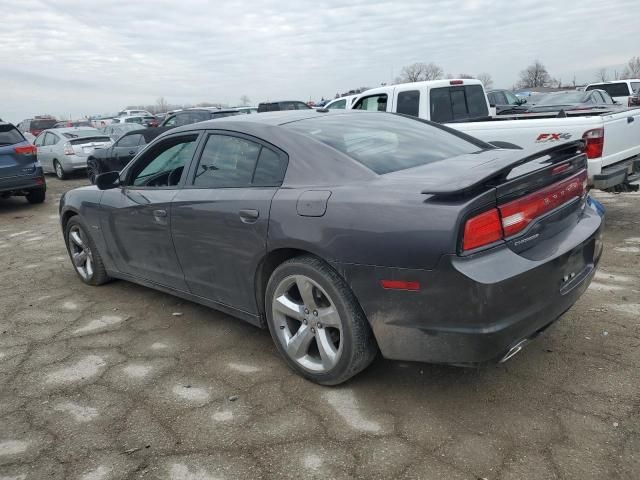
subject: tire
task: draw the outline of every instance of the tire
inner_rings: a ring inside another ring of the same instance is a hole
[[[96,286],[106,283],[111,279],[107,274],[103,261],[92,239],[88,234],[88,230],[78,216],[73,216],[68,221],[64,231],[65,241],[69,255],[75,270],[78,275],[85,284]],[[77,264],[74,256],[79,253],[79,249],[85,252],[85,257],[91,261],[91,268],[87,268],[87,260],[83,266]],[[73,236],[74,233],[79,235],[80,243]],[[88,252],[85,250],[88,246]]]
[[[31,204],[39,204],[45,202],[45,194],[46,190],[43,188],[39,188],[30,190],[26,195],[27,201]]]
[[[354,294],[338,273],[325,262],[311,255],[306,255],[287,260],[276,268],[268,281],[265,298],[265,309],[269,330],[278,350],[290,368],[308,380],[324,385],[336,385],[344,382],[366,368],[374,359],[378,350],[371,328]],[[308,291],[304,297],[311,301],[303,301],[302,289]]]
[[[97,175],[101,174],[100,168],[98,163],[95,159],[91,158],[87,160],[87,174],[88,178],[91,183],[91,184],[95,185]]]
[[[54,160],[53,164],[54,168],[54,171],[58,179],[63,180],[67,179],[68,175],[64,170],[58,160]]]

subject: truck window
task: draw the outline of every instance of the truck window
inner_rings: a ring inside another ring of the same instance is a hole
[[[628,96],[630,95],[629,89],[626,82],[620,82],[618,83],[613,83],[597,84],[589,85],[586,90],[588,91],[591,90],[598,89],[606,91],[609,95],[613,97]]]
[[[371,111],[387,111],[387,94],[379,94],[377,95],[372,95],[361,99],[354,105],[353,109],[357,109]]]
[[[640,93],[640,82],[631,82],[631,88],[634,93]]]
[[[431,89],[430,94],[430,119],[435,122],[442,123],[454,121],[459,121],[488,116],[488,111],[484,91],[481,85],[469,85],[460,87],[444,87]]]
[[[419,110],[420,92],[417,90],[412,90],[410,91],[404,91],[398,93],[398,98],[397,113],[409,115],[417,117],[419,116]]]

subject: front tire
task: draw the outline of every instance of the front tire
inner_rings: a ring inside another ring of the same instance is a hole
[[[269,329],[278,350],[290,367],[304,378],[323,385],[336,385],[342,383],[366,368],[375,358],[377,347],[373,334],[366,318],[352,291],[336,271],[323,261],[310,255],[306,255],[288,260],[275,269],[268,283],[265,298],[265,308]]]
[[[31,204],[39,204],[44,202],[46,194],[45,195],[46,190],[43,188],[38,188],[36,189],[29,190],[26,196],[27,201]]]
[[[110,278],[107,274],[101,257],[92,239],[88,234],[83,222],[75,215],[68,222],[65,228],[65,240],[68,252],[75,270],[78,275],[85,284],[96,286],[109,282]]]
[[[58,179],[63,180],[67,179],[68,178],[68,174],[66,173],[62,167],[62,166],[58,160],[54,160],[53,164],[55,173]]]
[[[87,161],[87,174],[88,178],[91,183],[91,184],[95,185],[96,181],[96,177],[101,173],[100,168],[98,163],[95,159],[91,158]]]

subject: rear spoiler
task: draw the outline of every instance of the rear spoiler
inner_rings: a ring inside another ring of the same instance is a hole
[[[584,156],[584,141],[578,140],[549,148],[524,157],[521,151],[513,151],[512,155],[494,159],[493,161],[472,165],[460,170],[452,181],[451,174],[443,169],[440,175],[430,176],[427,180],[427,184],[421,192],[423,194],[446,195],[457,195],[470,191],[477,187],[489,184],[496,185],[506,181],[510,172],[515,168],[531,161],[548,157],[549,165],[554,164]]]

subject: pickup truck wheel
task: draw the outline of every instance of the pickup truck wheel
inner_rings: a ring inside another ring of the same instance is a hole
[[[58,160],[54,160],[54,167],[55,173],[58,179],[63,180],[64,180],[69,177],[68,176],[62,167]]]
[[[83,282],[90,285],[97,286],[108,282],[110,278],[107,273],[101,257],[92,239],[88,234],[83,222],[77,216],[73,216],[68,222],[65,228],[65,238],[68,252],[75,270]]]
[[[46,192],[44,188],[38,188],[29,190],[26,196],[27,201],[31,204],[36,204],[43,203],[45,199],[45,192]]]
[[[364,369],[372,362],[377,352],[377,346],[368,322],[353,293],[343,279],[327,264],[314,256],[300,256],[284,262],[273,273],[268,283],[266,293],[266,310],[267,322],[273,339],[280,353],[291,368],[305,378],[319,384],[334,385],[344,382]]]

